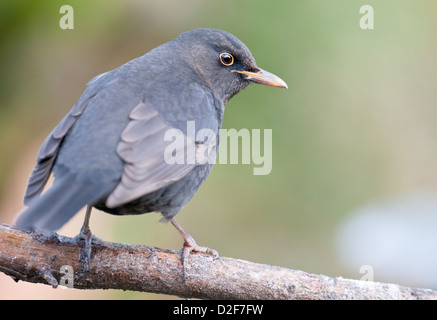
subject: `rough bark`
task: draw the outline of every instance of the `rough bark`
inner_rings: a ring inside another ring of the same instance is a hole
[[[191,254],[186,264],[186,269],[184,274],[179,252],[152,247],[114,243],[93,239],[90,268],[80,261],[83,243],[79,240],[62,236],[55,233],[41,234],[22,231],[5,224],[0,224],[0,270],[16,280],[48,284],[54,287],[62,284],[79,289],[119,289],[158,293],[185,297],[211,299],[437,299],[437,292],[427,289],[415,289],[392,284],[354,280],[310,274],[306,272],[223,257],[215,259],[211,256],[200,254]]]

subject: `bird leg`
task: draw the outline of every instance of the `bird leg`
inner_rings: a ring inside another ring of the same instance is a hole
[[[93,235],[89,226],[89,222],[92,208],[92,206],[88,205],[86,211],[84,222],[80,232],[76,237],[77,241],[79,239],[83,239],[84,241],[84,247],[82,252],[81,252],[79,260],[84,268],[85,271],[88,271],[90,269],[91,251],[92,250],[91,245]]]
[[[213,249],[206,247],[199,246],[196,242],[182,227],[173,217],[170,221],[175,228],[176,228],[183,238],[184,240],[184,244],[182,252],[182,259],[184,275],[185,277],[185,265],[187,260],[189,256],[192,251],[206,254],[213,255],[215,259],[219,256],[217,251]]]

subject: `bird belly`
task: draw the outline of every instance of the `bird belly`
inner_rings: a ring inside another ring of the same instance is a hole
[[[182,179],[162,188],[127,203],[114,208],[108,208],[103,200],[93,205],[94,207],[105,212],[116,215],[129,215],[142,214],[152,212],[159,212],[163,215],[163,219],[167,221],[176,215],[191,199],[208,176],[212,168],[212,164],[204,164],[206,165],[197,166]]]

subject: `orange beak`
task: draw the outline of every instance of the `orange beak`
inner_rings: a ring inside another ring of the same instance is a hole
[[[288,88],[287,84],[280,78],[277,76],[269,72],[262,69],[258,69],[260,70],[256,72],[244,71],[236,70],[232,70],[232,72],[234,72],[245,75],[247,79],[252,81],[253,82],[269,86],[276,87],[284,88]]]

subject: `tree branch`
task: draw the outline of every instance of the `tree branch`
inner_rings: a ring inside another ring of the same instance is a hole
[[[223,257],[217,259],[201,254],[192,254],[187,261],[184,275],[179,252],[151,247],[107,242],[93,239],[92,246],[91,263],[88,271],[79,261],[83,246],[80,240],[61,236],[55,233],[41,234],[22,231],[8,225],[0,223],[0,270],[15,279],[29,282],[50,284],[55,288],[59,283],[79,289],[119,289],[158,293],[185,297],[211,299],[437,299],[437,292],[427,289],[414,289],[392,284],[354,280],[310,274],[305,272]]]

